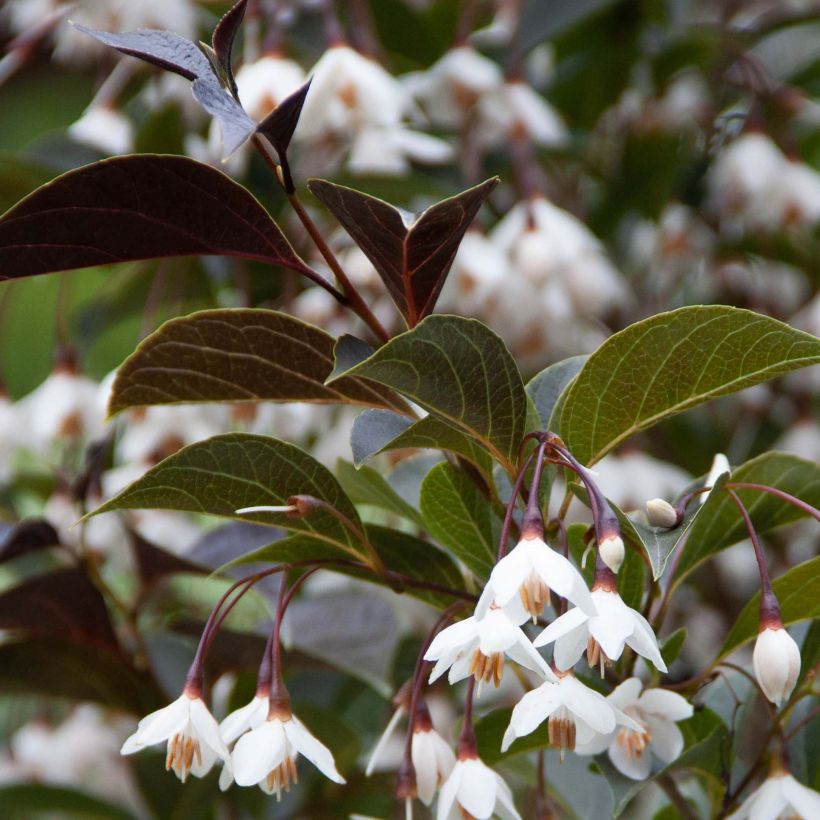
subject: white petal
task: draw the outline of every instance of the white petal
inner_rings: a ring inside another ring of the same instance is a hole
[[[452,811],[455,807],[456,797],[460,786],[463,767],[462,763],[457,763],[440,790],[436,816],[437,820],[448,820]]]
[[[572,676],[567,676],[561,680],[559,685],[561,690],[560,695],[566,707],[585,721],[596,731],[603,734],[609,734],[615,727],[616,721],[612,706],[603,695],[591,689]]]
[[[638,708],[643,712],[656,715],[672,721],[679,721],[691,718],[694,712],[692,705],[683,697],[677,693],[662,689],[656,688],[646,690],[637,701]]]
[[[266,719],[269,705],[268,697],[255,696],[249,703],[226,716],[219,726],[221,735],[226,744],[230,744],[246,731],[259,725]]]
[[[621,773],[630,778],[636,780],[643,780],[648,776],[651,770],[651,754],[647,748],[640,756],[629,756],[623,746],[616,742],[611,744],[609,751],[609,757],[613,764]]]
[[[589,631],[610,659],[617,660],[622,653],[625,641],[633,632],[635,628],[635,623],[632,615],[633,611],[628,608],[618,594],[601,590],[593,593],[593,599],[598,610],[598,616],[590,620]]]
[[[334,760],[331,751],[315,737],[309,731],[294,715],[290,720],[283,723],[286,737],[301,754],[317,767],[324,775],[335,782],[342,784],[346,782],[336,769]]]
[[[646,720],[650,730],[651,748],[658,757],[666,763],[670,763],[678,757],[684,748],[684,739],[680,729],[673,722],[647,715]]]
[[[636,677],[633,677],[628,679],[615,688],[611,694],[607,698],[616,708],[624,709],[636,703],[640,695],[643,685],[640,679]]]
[[[782,777],[768,778],[755,794],[754,800],[749,801],[749,820],[771,820],[778,817],[788,806],[788,801],[783,792],[782,785]]]
[[[595,755],[607,750],[610,745],[616,736],[616,732],[612,732],[607,734],[596,733],[594,737],[589,742],[581,744],[576,740],[575,753],[582,756]]]
[[[201,778],[207,775],[217,760],[217,752],[205,743],[200,743],[200,749],[199,756],[195,755],[190,768],[190,772],[195,776]],[[224,762],[229,766],[229,758]]]
[[[782,779],[782,791],[791,806],[799,812],[803,818],[820,818],[820,794],[798,782],[792,775],[785,775]]]
[[[230,757],[230,753],[220,733],[219,725],[202,700],[198,698],[191,700],[190,712],[192,725],[204,743],[225,761]]]
[[[462,807],[477,820],[486,820],[492,816],[498,790],[498,784],[493,772],[478,759],[467,759],[459,762],[464,769],[458,791],[457,800]]]
[[[281,764],[285,757],[286,739],[281,720],[268,720],[260,726],[244,734],[238,739],[231,758],[234,775],[237,784],[241,786],[250,786],[262,782],[271,771]]]
[[[185,727],[189,719],[191,698],[184,694],[167,706],[147,716],[140,721],[136,732],[124,743],[121,753],[128,754],[141,748],[164,741],[178,733]]]
[[[574,607],[556,619],[545,628],[533,641],[534,646],[539,647],[546,645],[566,634],[580,625],[585,623],[589,620],[589,616],[582,610],[577,607]]]
[[[465,644],[474,638],[478,634],[477,621],[473,616],[453,624],[438,633],[431,643],[424,657],[425,660],[434,661],[446,653],[459,650]]]
[[[226,762],[222,769],[219,779],[219,787],[222,792],[226,791],[234,781],[232,767],[229,762]]]
[[[372,773],[384,748],[390,740],[401,718],[406,712],[405,708],[401,706],[395,710],[382,734],[373,749],[365,771],[365,776],[369,777]]]
[[[522,820],[514,805],[511,791],[509,787],[500,775],[494,773],[497,780],[497,790],[495,810],[501,820]]]
[[[533,731],[557,709],[562,703],[559,693],[558,684],[547,682],[525,694],[513,709],[509,726],[502,743],[502,751],[506,751],[515,738],[528,735]]]
[[[534,672],[539,673],[549,681],[557,682],[557,677],[540,654],[535,648],[520,628],[517,642],[507,650],[508,656],[517,663]]]
[[[495,591],[491,584],[488,582],[485,586],[477,603],[474,613],[474,618],[481,619],[486,615],[495,598]]]
[[[520,636],[525,636],[518,626],[511,622],[501,609],[491,609],[486,616],[477,623],[479,638],[479,647],[483,654],[489,656],[496,652],[504,652],[511,646],[519,641]]]
[[[533,562],[537,572],[547,586],[590,615],[596,614],[596,609],[591,595],[580,573],[565,557],[544,544],[544,548],[533,555]]]
[[[627,638],[626,643],[640,655],[652,662],[659,671],[665,674],[668,670],[660,652],[655,634],[648,622],[637,611],[631,610],[634,620],[634,629],[631,635]]]
[[[438,772],[436,756],[430,738],[432,732],[426,731],[414,732],[411,749],[411,756],[416,775],[417,796],[426,805],[430,805],[434,796],[438,782]]]
[[[459,655],[455,662],[451,666],[448,676],[448,681],[451,685],[454,684],[470,675],[470,666],[474,649],[471,649],[469,652]]]
[[[502,606],[510,601],[514,596],[518,594],[521,586],[533,569],[531,557],[530,541],[522,540],[506,555],[496,564],[491,573],[489,583],[494,591],[497,603]]]
[[[553,659],[559,670],[564,671],[571,669],[580,659],[587,646],[588,635],[588,624],[583,624],[570,633],[558,639],[555,644],[553,654]]]

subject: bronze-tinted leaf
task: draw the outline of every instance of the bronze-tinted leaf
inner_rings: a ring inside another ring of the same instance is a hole
[[[238,256],[287,267],[304,274],[310,271],[258,201],[246,190],[217,169],[180,156],[139,155],[109,159],[71,171],[33,192],[0,218],[0,280],[111,263],[163,257],[201,254]]]
[[[238,96],[231,63],[233,44],[246,12],[247,0],[239,0],[219,21],[213,32],[212,43],[220,68],[228,81],[234,96]]]
[[[195,43],[170,31],[151,29],[143,29],[122,33],[116,33],[97,31],[78,24],[74,24],[76,29],[119,51],[124,54],[138,58],[192,80],[202,77],[213,76],[213,69],[207,57]]]
[[[23,520],[15,525],[10,525],[0,533],[0,562],[9,561],[22,555],[52,547],[60,546],[60,538],[53,526],[46,519],[40,518]]]
[[[128,407],[181,402],[221,401],[300,401],[352,403],[372,407],[387,407],[406,412],[406,405],[387,388],[356,378],[342,378],[330,385],[323,384],[333,368],[334,339],[324,331],[290,316],[270,310],[250,309],[206,310],[167,322],[143,341],[119,369],[112,391],[109,410],[113,414]]]
[[[323,180],[313,179],[308,184],[309,189],[335,216],[372,262],[385,284],[393,300],[411,327],[432,312],[463,236],[483,202],[498,182],[497,177],[426,209],[411,225],[407,225],[398,209],[378,198]]]

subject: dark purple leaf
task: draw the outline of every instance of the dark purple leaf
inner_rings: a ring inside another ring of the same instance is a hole
[[[411,328],[432,311],[445,281],[460,242],[482,203],[498,182],[498,178],[492,178],[473,188],[428,208],[410,226],[406,225],[399,210],[384,201],[349,188],[318,179],[309,181],[308,188],[335,216],[372,262],[385,284],[391,296]]]
[[[301,273],[313,273],[298,256],[261,204],[246,190],[217,169],[184,157],[159,155],[142,155],[111,158],[70,172],[36,190],[0,218],[0,280],[111,263],[181,255],[217,255],[238,256],[287,267]]]
[[[244,17],[248,0],[239,0],[219,21],[213,33],[212,40],[213,48],[221,70],[228,81],[234,96],[238,96],[231,63],[232,50],[234,41]]]
[[[171,574],[182,573],[207,574],[210,570],[184,558],[170,553],[142,537],[134,531],[129,531],[129,538],[139,573],[144,586],[149,586],[160,578]]]
[[[257,131],[264,135],[277,152],[280,159],[286,192],[291,193],[295,190],[286,156],[289,145],[299,120],[304,103],[312,81],[312,78],[285,99],[259,124]]]
[[[0,532],[0,562],[11,560],[25,554],[60,545],[59,535],[51,524],[44,519],[28,519],[9,527],[7,531]]]
[[[227,158],[242,146],[256,129],[256,123],[244,110],[236,100],[228,91],[224,89],[214,77],[195,79],[192,86],[193,96],[211,115],[215,117],[220,126],[223,138],[223,156]]]
[[[122,33],[114,33],[98,31],[74,23],[76,29],[129,56],[133,56],[192,80],[215,76],[209,60],[195,43],[170,31],[151,29],[143,29]]]
[[[60,637],[75,643],[84,643],[116,649],[118,644],[105,603],[99,591],[80,569],[68,568],[29,579],[0,595],[0,628],[43,637]]]
[[[333,349],[334,363],[333,371],[327,376],[328,380],[334,379],[339,375],[359,364],[372,355],[374,351],[372,347],[362,340],[350,334],[343,334],[336,342]]]

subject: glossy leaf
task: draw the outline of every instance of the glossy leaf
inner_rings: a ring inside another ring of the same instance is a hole
[[[363,466],[359,468],[342,459],[337,460],[336,475],[343,488],[354,503],[371,505],[399,516],[420,526],[424,526],[420,513],[404,500],[390,485],[383,475],[371,467]]]
[[[202,107],[216,119],[220,127],[223,140],[223,159],[228,158],[246,142],[256,129],[256,123],[244,110],[237,100],[213,77],[195,79],[192,85],[193,96]]]
[[[443,585],[459,591],[464,591],[464,580],[457,566],[447,554],[433,545],[414,536],[389,528],[372,525],[366,525],[368,538],[388,569],[418,580]],[[253,550],[226,565],[222,570],[247,564],[265,563],[270,564],[285,562],[351,557],[330,544],[307,535],[297,534],[288,537],[267,546]],[[456,599],[452,596],[441,592],[418,589],[408,585],[405,593],[440,607],[447,606]],[[371,572],[350,566],[339,565],[334,567],[334,571],[355,576],[379,584],[384,583]]]
[[[74,24],[76,29],[117,50],[124,54],[138,58],[192,80],[214,76],[210,61],[196,44],[170,31],[151,29],[143,29],[122,33],[96,31],[81,25]]]
[[[747,532],[739,511],[730,497],[722,492],[713,503],[705,504],[701,513],[693,524],[675,576],[676,583],[707,557],[746,538]],[[820,465],[789,454],[772,451],[763,454],[732,470],[730,481],[761,484],[775,487],[793,495],[816,507],[820,507]],[[737,489],[737,494],[746,507],[758,533],[763,533],[800,519],[805,514],[795,506],[771,494],[755,490]]]
[[[820,557],[816,557],[791,569],[773,581],[773,588],[779,602],[784,626],[804,620],[820,617]],[[760,629],[759,620],[760,592],[746,605],[736,620],[719,653],[719,658],[723,658],[744,643],[756,638]]]
[[[510,471],[525,430],[527,397],[516,365],[500,338],[479,321],[444,315],[435,315],[423,320],[417,327],[394,338],[363,362],[346,371],[346,375],[360,376],[392,388],[412,399],[431,413],[477,440]]]
[[[303,273],[310,271],[260,204],[249,192],[218,170],[184,157],[160,155],[136,155],[112,158],[71,171],[38,189],[0,218],[0,280],[111,263],[171,256],[200,255],[238,256],[285,267]],[[168,196],[169,187],[173,188],[174,196]]]
[[[493,177],[477,186],[428,208],[408,225],[399,209],[375,197],[323,180],[310,180],[307,187],[330,210],[374,265],[398,308],[411,328],[432,312],[463,236],[483,202],[499,181]]]
[[[463,471],[447,463],[442,463],[433,468],[428,474],[421,486],[421,514],[430,533],[482,580],[488,576],[496,560],[501,523],[493,514],[488,500],[480,494],[476,486]]]
[[[559,432],[574,455],[583,463],[592,464],[635,433],[712,398],[734,392],[793,370],[820,362],[820,340],[773,319],[750,311],[722,306],[686,307],[643,320],[610,337],[589,359],[568,391],[561,414]]]
[[[167,509],[204,513],[270,525],[311,534],[317,539],[357,557],[364,556],[359,540],[336,518],[322,509],[300,518],[291,518],[285,513],[253,513],[237,515],[236,509],[257,506],[283,506],[293,495],[309,495],[325,501],[356,524],[360,525],[357,512],[333,475],[315,459],[294,445],[269,437],[245,434],[226,434],[189,445],[158,464],[96,510],[93,514],[120,509]]]
[[[212,37],[212,45],[221,71],[227,80],[234,95],[237,96],[237,91],[231,61],[234,42],[245,15],[248,0],[239,0],[224,14],[215,27]]]
[[[329,386],[324,383],[332,368],[334,339],[324,331],[290,316],[270,310],[222,309],[198,312],[167,322],[143,341],[118,370],[109,404],[110,413],[141,405],[210,401],[304,401],[349,403],[402,409],[403,403],[388,390],[355,378],[343,378]]]
[[[527,393],[534,403],[541,425],[544,430],[550,429],[553,412],[562,394],[567,389],[579,372],[589,357],[585,355],[580,355],[568,358],[550,365],[531,379],[526,386]]]
[[[388,410],[371,410],[360,414],[354,422],[351,433],[351,445],[355,465],[360,466],[378,453],[400,449],[429,449],[444,450],[463,457],[477,467],[485,477],[491,477],[492,463],[488,453],[471,438],[449,424],[431,415],[416,422]]]

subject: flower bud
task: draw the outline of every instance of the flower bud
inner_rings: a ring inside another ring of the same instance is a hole
[[[768,699],[778,707],[791,695],[800,672],[801,662],[799,647],[794,640],[782,626],[762,628],[756,642],[753,654],[753,667],[758,683]]]
[[[656,527],[671,528],[675,527],[679,522],[677,510],[670,503],[663,499],[659,498],[654,498],[646,502],[646,511],[648,520],[651,525]]]
[[[618,535],[609,535],[602,539],[599,543],[598,547],[601,558],[604,562],[614,573],[618,572],[624,560],[625,554],[625,547],[622,538]]]

